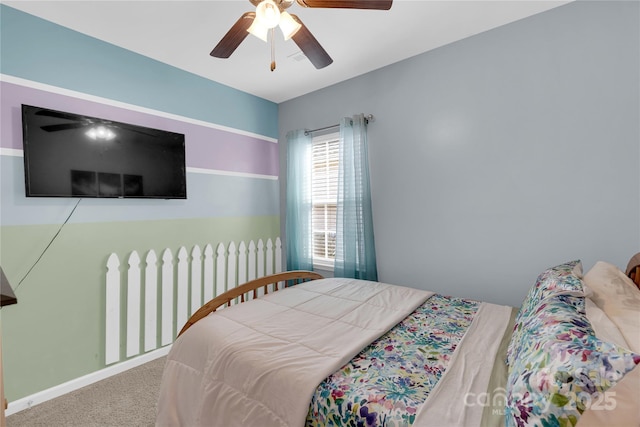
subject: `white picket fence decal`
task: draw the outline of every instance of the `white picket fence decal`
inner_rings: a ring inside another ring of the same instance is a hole
[[[143,262],[137,251],[133,250],[123,264],[114,252],[109,256],[106,268],[105,364],[109,365],[171,344],[184,324],[193,313],[205,303],[220,294],[250,280],[281,271],[282,259],[282,247],[280,238],[276,238],[274,243],[270,238],[265,244],[262,239],[248,244],[231,242],[226,246],[220,242],[215,248],[208,243],[202,251],[198,244],[189,251],[184,247],[180,247],[175,254],[168,248],[163,251],[160,260],[154,250],[148,251]],[[121,267],[127,271],[121,273]]]

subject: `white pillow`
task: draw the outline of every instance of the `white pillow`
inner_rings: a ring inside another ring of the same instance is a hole
[[[585,298],[585,308],[587,319],[589,320],[597,338],[603,341],[609,342],[630,350],[627,342],[616,325],[607,316],[590,298]]]
[[[583,279],[584,283],[593,291],[590,298],[607,316],[617,327],[627,342],[627,348],[637,353],[640,353],[640,289],[621,271],[614,265],[600,261],[586,273]]]

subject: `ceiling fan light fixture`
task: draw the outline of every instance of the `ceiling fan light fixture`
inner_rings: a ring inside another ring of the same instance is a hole
[[[269,28],[263,25],[262,24],[259,19],[256,18],[251,25],[246,31],[266,42],[268,41],[268,34]]]
[[[279,24],[280,18],[280,11],[278,7],[273,0],[263,0],[256,8],[256,20],[259,20],[261,24],[269,29],[275,27]]]
[[[99,126],[95,127],[91,127],[85,134],[93,140],[100,140],[109,141],[115,138],[116,134],[111,130],[103,126]]]
[[[280,25],[285,40],[292,39],[317,70],[332,64],[333,60],[324,49],[306,26],[296,15],[287,13],[286,10],[296,2],[301,6],[312,8],[347,9],[365,9],[388,10],[391,6],[394,0],[248,0],[255,8],[255,12],[245,12],[227,32],[210,53],[210,56],[218,58],[228,58],[248,35],[250,33],[268,43],[271,42],[271,55],[272,59],[271,70],[275,70],[275,44],[274,35],[275,27]],[[268,35],[270,29],[272,34]]]
[[[285,40],[289,40],[293,35],[295,35],[302,26],[299,22],[295,21],[295,20],[287,11],[283,11],[280,16],[280,20],[279,25],[282,32]]]

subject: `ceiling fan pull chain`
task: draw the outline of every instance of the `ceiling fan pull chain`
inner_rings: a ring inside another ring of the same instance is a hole
[[[276,67],[275,56],[275,35],[274,28],[270,28],[271,46],[271,63],[270,68],[272,72],[274,71]]]

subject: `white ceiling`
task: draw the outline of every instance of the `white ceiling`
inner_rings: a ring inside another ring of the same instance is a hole
[[[229,59],[220,59],[209,56],[211,50],[243,13],[254,9],[249,0],[167,1],[148,0],[128,1],[30,1],[2,1],[7,5],[195,74],[278,103],[365,73],[450,43],[564,4],[570,1],[517,0],[499,1],[471,0],[395,0],[391,10],[311,9],[294,4],[288,11],[298,16],[334,60],[328,67],[318,70],[303,56],[293,40],[285,41],[277,29],[275,46],[277,69],[273,72],[269,70],[271,50],[268,44],[252,36],[247,37]]]

